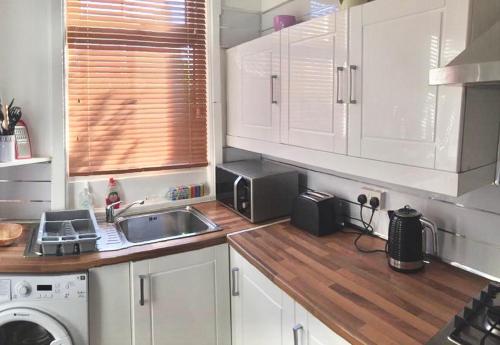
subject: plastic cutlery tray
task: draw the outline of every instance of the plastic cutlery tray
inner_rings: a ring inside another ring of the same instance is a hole
[[[97,224],[95,216],[92,210],[70,210],[68,211],[60,211],[46,212],[42,215],[37,238],[37,242],[41,247],[43,255],[68,255],[96,251],[96,244],[99,237],[96,232],[97,228]]]

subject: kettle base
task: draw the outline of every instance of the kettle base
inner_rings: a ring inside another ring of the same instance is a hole
[[[424,262],[421,260],[409,262],[400,261],[393,258],[389,258],[389,266],[394,270],[400,272],[404,272],[408,273],[417,272],[423,269],[424,267]]]

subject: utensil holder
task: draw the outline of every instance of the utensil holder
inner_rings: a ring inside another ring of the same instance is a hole
[[[10,162],[15,160],[15,136],[13,135],[1,135],[0,138],[0,162]]]

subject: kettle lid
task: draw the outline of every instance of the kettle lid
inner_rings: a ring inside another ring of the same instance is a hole
[[[403,206],[405,207],[398,209],[399,210],[395,211],[395,215],[398,217],[409,218],[421,217],[422,215],[421,213],[416,210],[412,208],[408,205]]]

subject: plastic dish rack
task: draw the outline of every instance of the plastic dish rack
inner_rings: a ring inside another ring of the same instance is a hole
[[[92,252],[97,250],[96,244],[99,237],[96,232],[98,228],[94,212],[91,210],[71,210],[67,211],[61,211],[45,212],[42,215],[37,238],[37,243],[40,245],[43,255],[69,255],[87,252]]]

